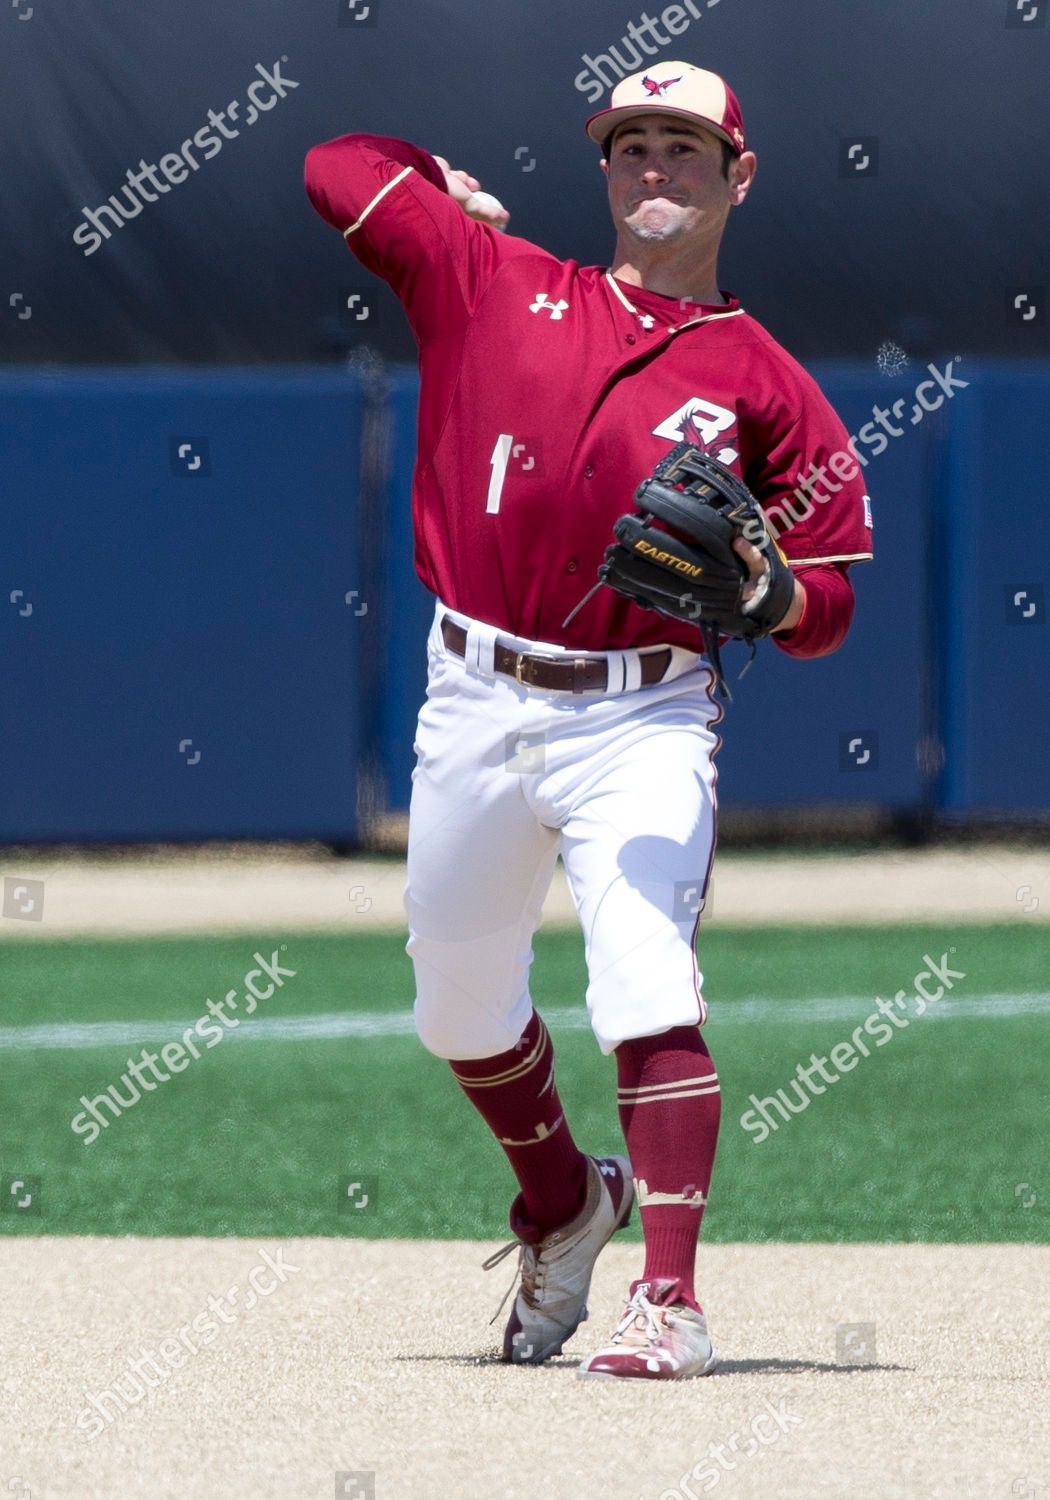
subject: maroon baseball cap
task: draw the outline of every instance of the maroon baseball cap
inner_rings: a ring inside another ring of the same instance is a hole
[[[664,62],[623,79],[613,89],[609,106],[593,115],[586,122],[586,134],[603,146],[616,127],[628,120],[655,112],[692,121],[710,130],[729,144],[738,155],[747,149],[742,114],[737,98],[721,76],[685,62]]]

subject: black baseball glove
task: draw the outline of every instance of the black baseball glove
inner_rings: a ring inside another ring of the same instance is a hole
[[[697,624],[722,697],[730,697],[721,671],[719,636],[744,639],[751,645],[779,625],[794,599],[794,580],[790,567],[766,527],[761,510],[745,484],[729,468],[686,441],[674,447],[635,491],[636,514],[622,515],[614,526],[615,542],[607,548],[598,579],[642,607]],[[744,595],[750,572],[731,544],[740,536],[763,553],[768,569],[749,598]]]

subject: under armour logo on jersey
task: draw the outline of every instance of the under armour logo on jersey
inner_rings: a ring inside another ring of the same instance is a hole
[[[560,299],[555,303],[551,302],[547,294],[539,293],[534,302],[530,304],[530,311],[537,313],[543,310],[550,312],[551,321],[561,320],[564,312],[570,306],[567,301]]]
[[[648,95],[659,98],[663,96],[664,92],[674,84],[681,81],[681,76],[661,81],[657,81],[646,75],[642,80],[642,84]]]

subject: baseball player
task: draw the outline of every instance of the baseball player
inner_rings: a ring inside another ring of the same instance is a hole
[[[416,982],[415,1023],[424,1046],[442,1058],[503,1149],[520,1189],[510,1209],[511,1249],[520,1254],[502,1357],[536,1364],[559,1352],[583,1320],[595,1258],[638,1202],[646,1253],[617,1328],[579,1367],[585,1376],[670,1380],[708,1373],[717,1362],[693,1278],[697,1241],[710,1184],[720,1117],[719,1077],[701,1031],[706,1015],[695,940],[716,837],[717,643],[689,618],[672,618],[604,586],[581,603],[640,481],[678,447],[721,463],[780,524],[777,548],[734,537],[743,608],[766,599],[765,631],[790,657],[818,657],[840,646],[853,616],[850,564],[871,556],[864,480],[841,423],[811,378],[718,282],[717,255],[730,210],[744,203],[756,173],[738,101],[722,78],[685,62],[663,62],[620,82],[585,131],[599,147],[616,239],[611,266],[581,266],[504,231],[510,215],[469,173],[403,140],[353,133],[314,147],[306,158],[307,195],[364,266],[385,280],[401,300],[418,344],[421,380],[413,503],[417,572],[437,599],[428,645],[429,689],[417,723],[405,899]],[[529,997],[532,940],[559,852],[585,938],[589,1017],[602,1053],[614,1055],[626,1154],[595,1160],[577,1145],[556,1082],[551,1038]],[[656,565],[672,553],[647,543]]]

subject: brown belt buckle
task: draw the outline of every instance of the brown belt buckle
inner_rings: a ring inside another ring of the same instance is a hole
[[[514,676],[518,684],[524,686],[534,685],[522,675],[525,662],[542,661],[554,662],[559,659],[550,654],[536,653],[527,653],[517,652],[515,661]]]
[[[540,662],[555,665],[572,663],[574,674],[581,668],[585,668],[590,658],[584,657],[571,657],[538,652],[522,653],[516,653],[514,676],[519,685],[529,687],[534,685],[531,680],[523,676],[523,669],[526,662]],[[586,689],[576,687],[575,680],[570,691],[581,694]]]

